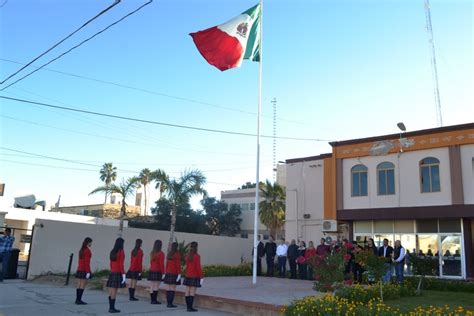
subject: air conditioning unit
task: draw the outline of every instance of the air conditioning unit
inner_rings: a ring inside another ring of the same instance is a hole
[[[337,221],[335,220],[323,220],[322,225],[322,231],[325,232],[336,232],[337,230]]]
[[[303,218],[306,219],[310,219],[311,215],[310,217],[310,214],[303,214]]]

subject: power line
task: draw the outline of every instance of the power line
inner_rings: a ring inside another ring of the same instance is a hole
[[[49,68],[44,68],[40,69],[43,70],[60,74],[73,77],[105,84],[127,89],[149,94],[160,96],[177,100],[188,102],[190,103],[203,105],[221,109],[245,114],[249,115],[256,116],[256,112],[242,110],[237,108],[220,105],[198,100],[155,91],[147,89],[109,81],[75,74],[67,72],[56,70]],[[302,125],[306,125],[306,123],[282,118],[276,118],[280,121]],[[17,64],[24,64],[19,62],[8,59],[0,58],[1,61],[4,61]],[[271,118],[271,116],[265,115],[261,115],[267,118]]]
[[[247,133],[213,129],[196,127],[186,125],[182,125],[148,120],[133,118],[110,114],[80,109],[54,105],[46,103],[33,101],[22,99],[15,98],[4,96],[0,96],[0,98],[8,100],[22,103],[26,103],[46,107],[75,112],[106,117],[123,120],[155,125],[201,131],[242,136],[256,137],[256,134]],[[329,142],[330,140],[323,139],[290,137],[277,136],[278,139],[291,140],[308,141]],[[268,138],[273,138],[273,135],[261,135],[261,137]]]
[[[154,0],[149,0],[148,2],[142,5],[111,24],[87,38],[78,44],[74,46],[68,50],[64,52],[55,58],[44,64],[38,68],[29,73],[13,82],[6,86],[1,89],[0,90],[1,91],[3,91],[9,87],[28,77],[38,71],[44,67],[61,58],[70,52],[81,46],[95,37],[101,34],[106,31],[113,26],[119,23],[128,17],[134,14],[140,10],[144,7],[150,4]]]
[[[96,19],[111,9],[115,6],[120,3],[121,0],[115,0],[114,3],[109,6],[103,10],[87,21],[74,31],[45,51],[26,64],[18,70],[13,73],[7,77],[7,78],[0,82],[1,85],[17,74],[29,66],[37,60],[52,50],[71,37],[89,24]]]

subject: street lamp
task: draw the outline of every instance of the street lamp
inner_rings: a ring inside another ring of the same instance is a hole
[[[406,128],[403,122],[398,122],[400,123],[397,123],[398,128],[402,131],[405,132],[406,130]]]

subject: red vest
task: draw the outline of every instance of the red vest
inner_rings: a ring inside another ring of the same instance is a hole
[[[189,254],[186,258],[186,277],[191,278],[197,278],[201,279],[203,278],[203,274],[200,261],[200,257],[199,254],[195,254],[191,262]]]
[[[89,248],[90,247],[86,247],[83,252],[83,257],[81,258],[79,254],[79,258],[77,270],[79,272],[85,272],[89,273],[91,272],[90,263],[92,254]]]
[[[161,251],[159,251],[152,256],[150,263],[150,271],[164,273],[165,269],[164,268],[164,262],[165,256],[163,252]]]
[[[131,271],[135,271],[142,272],[143,268],[142,265],[143,257],[143,253],[142,249],[138,249],[136,257],[135,255],[134,257],[132,253],[131,256],[130,266],[129,270]],[[133,249],[132,252],[133,254]]]
[[[113,261],[110,261],[110,271],[113,273],[119,273],[124,274],[125,272],[124,267],[125,255],[123,250],[119,250],[119,251],[117,254],[117,260]]]
[[[180,261],[181,261],[179,253],[175,253],[172,258],[167,258],[166,267],[166,273],[173,274],[177,274],[175,275],[181,274],[181,265]]]

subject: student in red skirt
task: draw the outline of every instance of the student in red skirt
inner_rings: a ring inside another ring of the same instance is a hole
[[[135,288],[138,280],[142,280],[141,276],[143,268],[142,266],[143,258],[143,252],[141,248],[142,243],[142,239],[137,239],[134,248],[131,253],[131,257],[130,266],[128,271],[126,275],[126,278],[130,279],[129,294],[129,301],[138,301],[134,294],[135,294]]]
[[[150,254],[150,267],[148,277],[148,281],[150,281],[150,292],[151,304],[162,304],[157,300],[158,294],[158,290],[162,279],[164,275],[164,262],[165,256],[162,250],[162,241],[157,239],[154,243],[153,249]]]
[[[170,250],[167,255],[166,267],[166,271],[165,276],[163,281],[167,286],[166,296],[167,300],[167,308],[173,308],[178,306],[173,305],[173,302],[175,294],[176,286],[180,284],[181,274],[181,259],[180,255],[178,251],[178,243],[174,241],[171,245]]]
[[[197,252],[198,246],[198,242],[191,242],[188,256],[186,256],[186,275],[183,283],[186,287],[185,296],[186,303],[188,312],[197,312],[198,310],[193,308],[194,297],[196,293],[197,288],[202,286],[203,282],[203,274],[200,260],[200,256]]]
[[[91,237],[86,237],[83,242],[81,247],[79,251],[79,257],[77,270],[76,275],[77,280],[78,278],[78,285],[76,291],[76,296],[75,305],[86,305],[86,302],[82,301],[82,297],[87,281],[87,280],[91,278],[91,272],[90,263],[92,254],[89,248],[91,247],[92,241]]]
[[[123,249],[124,245],[124,239],[120,238],[117,238],[114,246],[110,253],[110,274],[106,285],[109,289],[109,313],[119,313],[121,310],[115,309],[115,305],[118,288],[124,288],[126,285],[126,277],[124,269],[125,254]]]

